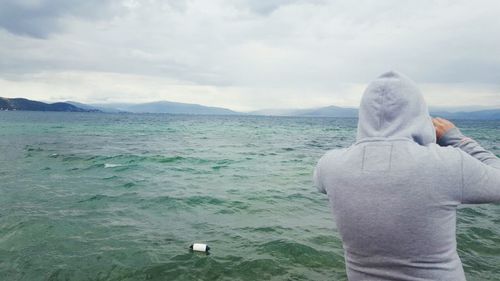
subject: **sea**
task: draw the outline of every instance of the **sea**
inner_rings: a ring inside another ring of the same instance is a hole
[[[51,112],[0,112],[0,280],[7,280],[235,280],[346,280],[342,245],[325,195],[318,192],[312,184],[312,171],[319,157],[329,150],[348,146],[355,141],[357,119],[289,117],[168,115],[164,114],[126,114]],[[468,280],[500,280],[500,205],[463,205],[458,212],[457,232],[458,248]],[[500,121],[457,121],[456,124],[468,135],[496,154],[500,154]],[[208,254],[189,251],[189,246],[195,242],[208,244],[211,249]]]

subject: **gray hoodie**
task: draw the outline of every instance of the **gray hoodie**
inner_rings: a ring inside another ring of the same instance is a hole
[[[390,72],[381,76],[370,84],[364,94],[360,105],[357,141],[348,148],[329,151],[319,161],[314,173],[315,184],[320,191],[327,194],[344,247],[348,280],[465,280],[461,262],[456,250],[456,209],[459,204],[500,202],[500,160],[473,140],[465,137],[456,128],[449,131],[436,143],[435,130],[422,95],[413,82],[401,74]]]

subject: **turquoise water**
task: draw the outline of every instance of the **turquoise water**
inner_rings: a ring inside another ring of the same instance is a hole
[[[341,243],[332,220],[326,197],[316,192],[311,183],[312,170],[318,158],[328,149],[347,146],[354,141],[356,123],[355,119],[147,115],[79,113],[0,112],[0,274],[2,280],[346,280]],[[459,210],[458,239],[459,251],[469,280],[500,280],[500,205],[465,206]],[[462,121],[457,124],[470,136],[500,155],[500,122]],[[192,253],[187,249],[192,242],[207,242],[212,248],[210,255]]]

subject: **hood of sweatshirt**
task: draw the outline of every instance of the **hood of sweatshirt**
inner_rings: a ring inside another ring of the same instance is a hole
[[[421,93],[414,82],[405,76],[396,72],[387,72],[378,77],[377,79],[370,83],[364,93],[360,104],[359,113],[357,137],[357,141],[369,138],[408,138],[421,145],[425,145],[436,142],[435,130],[427,106]]]

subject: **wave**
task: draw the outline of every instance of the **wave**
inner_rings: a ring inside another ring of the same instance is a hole
[[[285,259],[294,264],[298,264],[310,268],[331,266],[337,263],[343,264],[343,255],[326,251],[318,250],[310,246],[295,241],[280,239],[260,244],[257,252],[269,254],[281,259]]]
[[[59,159],[61,162],[86,163],[92,164],[89,166],[98,166],[100,165],[105,168],[111,168],[133,164],[149,163],[168,164],[188,164],[193,166],[203,164],[211,165],[213,170],[218,170],[237,162],[236,160],[226,159],[210,159],[195,157],[172,156],[158,155],[148,155],[122,154],[109,156],[99,155],[84,155],[72,154],[53,153],[46,155],[49,158]],[[31,150],[28,153],[29,157],[34,152],[44,151],[42,150]]]
[[[117,164],[109,163],[105,163],[104,166],[104,168],[112,168],[125,166],[122,164]]]
[[[136,192],[129,192],[118,195],[97,194],[81,200],[77,203],[95,202],[110,203],[115,202],[137,204],[136,206],[142,209],[153,209],[164,210],[168,209],[183,210],[188,210],[198,208],[202,208],[205,210],[209,210],[216,214],[234,214],[246,210],[251,207],[248,203],[236,200],[229,200],[208,196],[197,196],[181,197],[167,196],[145,197]],[[122,187],[129,188],[135,186],[135,183],[129,182],[121,185]]]
[[[187,253],[176,255],[167,262],[151,265],[135,271],[126,273],[113,280],[212,280],[270,280],[277,277],[281,280],[283,276],[287,275],[288,268],[279,262],[271,258],[244,258],[236,256],[227,256],[224,258],[211,258],[206,256],[206,254]]]

